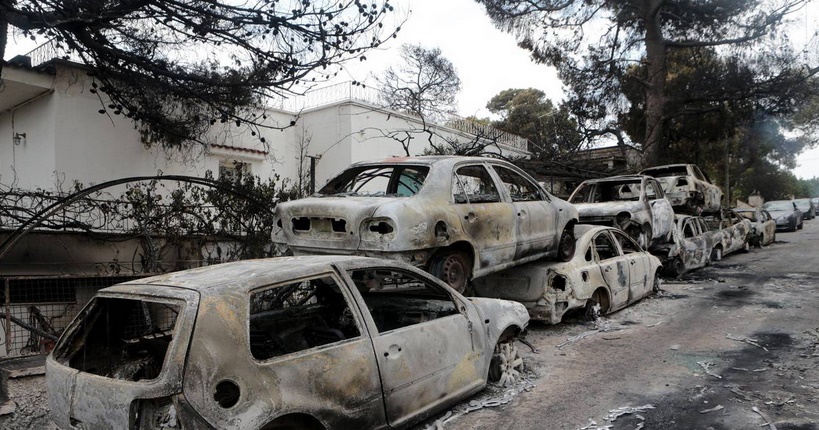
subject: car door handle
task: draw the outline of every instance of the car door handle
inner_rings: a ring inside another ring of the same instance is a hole
[[[394,358],[395,357],[399,356],[402,349],[399,345],[394,344],[389,346],[387,350],[383,354],[385,358],[389,358],[391,354]]]
[[[609,267],[607,267],[603,270],[606,272],[610,272],[611,270],[611,268]]]
[[[464,219],[469,222],[474,222],[477,218],[476,214],[473,212],[469,212],[465,217],[464,215]]]
[[[631,263],[629,264],[634,265],[635,263],[635,261],[633,260],[629,262]]]

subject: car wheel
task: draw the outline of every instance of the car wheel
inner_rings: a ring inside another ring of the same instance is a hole
[[[749,252],[751,248],[751,245],[747,240],[743,245],[742,251],[747,253],[748,252]]]
[[[448,250],[435,257],[430,266],[430,273],[445,282],[458,292],[463,293],[466,289],[469,280],[471,276],[472,267],[470,263],[470,258],[460,251],[452,250]]]
[[[558,246],[558,252],[557,256],[559,261],[567,262],[571,260],[574,255],[576,247],[576,239],[574,233],[574,226],[571,224],[565,227],[560,238]]]
[[[671,277],[678,278],[684,273],[684,265],[682,259],[678,256],[671,261],[667,270],[668,273]]]
[[[599,287],[593,294],[592,297],[587,300],[585,308],[584,319],[587,321],[594,321],[599,318],[599,317],[608,313],[609,307],[608,298],[604,289]]]
[[[661,280],[660,276],[659,271],[656,271],[654,275],[654,279],[651,292],[655,294],[662,292],[661,285]]]
[[[519,378],[524,366],[523,361],[515,344],[515,338],[500,341],[496,346],[490,364],[488,377],[490,382],[497,383],[499,386],[504,387],[514,384]]]
[[[638,237],[638,243],[644,250],[648,250],[652,242],[653,238],[652,230],[650,225],[644,224],[642,227]]]
[[[789,227],[788,231],[793,232],[797,230],[798,226],[796,220],[794,220],[792,224]]]
[[[711,257],[711,261],[720,261],[722,258],[722,251],[721,247],[715,247],[712,251]]]
[[[803,221],[800,221],[797,227],[797,229],[803,229]]]

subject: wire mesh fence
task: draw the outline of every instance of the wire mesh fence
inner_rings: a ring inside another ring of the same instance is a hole
[[[5,357],[39,354],[47,354],[53,348],[55,340],[77,314],[91,299],[98,290],[122,282],[147,276],[146,274],[137,276],[65,277],[36,277],[30,276],[1,278],[0,299],[2,306],[0,313],[0,357]]]

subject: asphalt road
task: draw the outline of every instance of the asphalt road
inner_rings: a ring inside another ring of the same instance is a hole
[[[819,221],[806,221],[802,231],[777,234],[777,242],[765,248],[732,254],[706,268],[686,275],[680,280],[665,280],[661,293],[591,324],[576,321],[554,326],[532,324],[526,338],[538,352],[518,343],[528,368],[527,379],[511,389],[490,388],[483,394],[426,423],[427,428],[440,424],[445,429],[613,429],[742,429],[819,430]],[[631,412],[611,420],[617,410]]]

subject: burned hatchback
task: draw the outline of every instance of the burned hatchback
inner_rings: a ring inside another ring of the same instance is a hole
[[[433,277],[410,266],[396,262],[358,257],[324,256],[241,261],[158,276],[120,284],[99,291],[65,331],[46,363],[46,381],[53,422],[60,428],[273,429],[383,428],[408,426],[481,390],[491,379],[505,384],[514,380],[522,365],[513,339],[529,322],[522,304],[494,299],[467,299]]]
[[[311,197],[279,204],[276,209],[276,225],[272,237],[274,244],[285,246],[295,255],[336,254],[360,255],[400,260],[424,269],[443,280],[459,291],[463,291],[470,279],[542,258],[571,259],[574,245],[573,226],[578,219],[574,206],[550,194],[525,172],[507,161],[478,157],[429,156],[399,158],[353,164]]]

